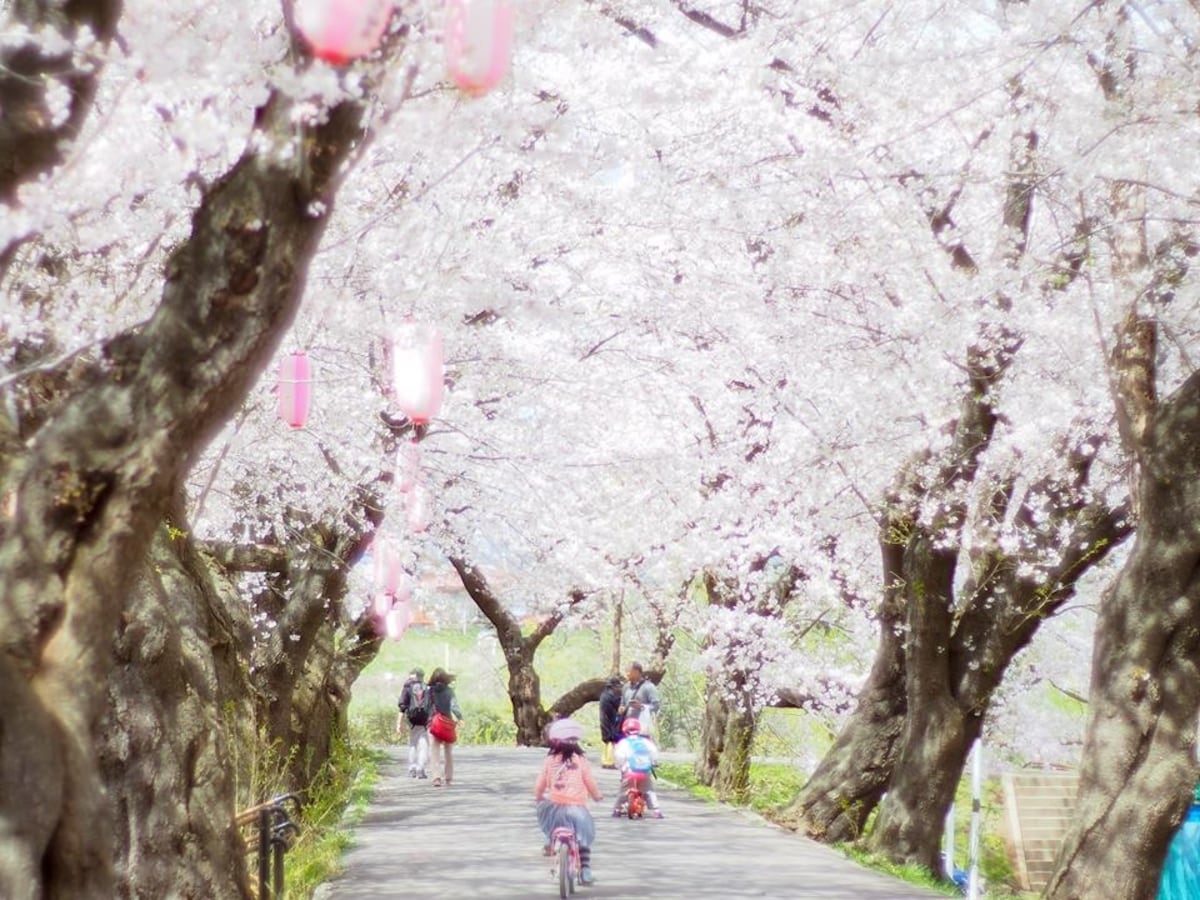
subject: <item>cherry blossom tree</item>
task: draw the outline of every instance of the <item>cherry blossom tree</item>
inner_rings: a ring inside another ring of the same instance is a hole
[[[522,6],[512,75],[497,92],[468,100],[444,79],[438,4],[401,3],[382,54],[344,69],[310,64],[289,31],[290,4],[246,3],[217,18],[182,3],[78,4],[52,21],[20,3],[0,80],[0,99],[32,114],[0,131],[0,158],[17,161],[0,175],[4,426],[0,431],[0,595],[6,618],[4,745],[0,808],[17,836],[3,883],[71,897],[87,871],[111,868],[110,836],[80,834],[79,821],[104,821],[98,779],[124,779],[129,747],[219,766],[227,734],[201,745],[216,702],[240,691],[225,634],[269,674],[259,710],[279,737],[318,756],[356,668],[331,648],[374,652],[354,571],[372,534],[396,541],[413,576],[431,559],[449,558],[506,643],[517,721],[528,739],[545,721],[533,660],[540,634],[521,635],[509,595],[550,621],[595,621],[597,600],[636,577],[665,619],[709,635],[708,671],[728,724],[712,742],[740,761],[758,710],[830,678],[830,658],[788,645],[804,624],[835,613],[857,640],[874,618],[880,650],[864,681],[857,710],[797,805],[796,816],[827,837],[853,835],[889,784],[876,843],[893,856],[931,864],[949,791],[1011,660],[1134,523],[1108,389],[1106,347],[1134,294],[1146,294],[1125,334],[1148,353],[1121,356],[1123,419],[1183,426],[1196,337],[1186,227],[1191,176],[1173,165],[1157,184],[1132,162],[1191,138],[1172,105],[1190,89],[1189,11],[1171,5],[1007,3],[887,4],[535,0]],[[410,427],[388,402],[384,346],[407,318],[437,327],[446,345],[446,406],[421,432],[419,476],[430,505],[420,528],[394,480],[396,442]],[[295,432],[273,416],[271,358],[305,349],[318,369],[312,419]],[[163,854],[135,825],[151,790],[184,790],[179,767],[164,766],[161,779],[132,774],[119,845]],[[218,637],[217,649],[196,664],[207,690],[192,702],[181,691],[184,665],[137,643],[143,632],[193,648]],[[1160,447],[1173,478],[1189,473],[1185,445],[1146,444],[1151,430],[1125,428],[1126,445],[1147,472]],[[212,818],[194,825],[200,842],[214,841],[231,802],[226,784],[213,781]],[[783,609],[755,561],[805,576]],[[155,745],[155,716],[186,707],[189,729]],[[224,877],[214,896],[244,894],[235,866],[216,877],[193,865],[194,884]],[[1121,237],[1145,253],[1105,270],[1106,240]],[[719,601],[702,609],[681,589],[706,571]],[[499,597],[485,579],[492,564],[521,574],[513,594]],[[599,686],[586,678],[550,708],[567,712]],[[162,609],[167,583],[191,599],[186,615]],[[112,654],[139,667],[103,689]],[[1092,781],[1104,797],[1117,790],[1101,758]],[[1178,806],[1163,807],[1148,833],[1160,838]],[[1141,66],[1137,80],[1115,77],[1126,57]],[[1182,735],[1191,712],[1182,706],[1169,719]],[[35,792],[45,818],[21,819]],[[1178,745],[1163,773],[1183,773]],[[1099,866],[1085,846],[1078,869]]]

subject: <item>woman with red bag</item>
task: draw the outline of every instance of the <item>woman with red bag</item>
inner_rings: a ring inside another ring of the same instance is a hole
[[[449,785],[453,782],[453,760],[452,747],[456,739],[456,725],[464,719],[453,690],[449,685],[456,677],[439,667],[430,674],[428,695],[431,713],[428,728],[430,740],[430,753],[434,787]]]

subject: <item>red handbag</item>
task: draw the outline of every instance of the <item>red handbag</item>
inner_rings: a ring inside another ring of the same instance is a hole
[[[457,723],[454,719],[439,712],[435,712],[427,728],[431,736],[444,743],[451,744],[456,741],[456,729]]]

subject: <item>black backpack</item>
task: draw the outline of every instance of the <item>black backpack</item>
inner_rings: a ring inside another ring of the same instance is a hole
[[[424,684],[418,682],[411,685],[406,715],[408,722],[413,726],[423,726],[427,724],[429,719],[429,701],[428,690]]]

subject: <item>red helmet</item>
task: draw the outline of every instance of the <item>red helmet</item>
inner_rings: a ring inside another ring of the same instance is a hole
[[[641,730],[641,725],[639,720],[635,718],[626,718],[622,724],[621,729],[623,734],[627,735],[636,734],[640,734]]]

